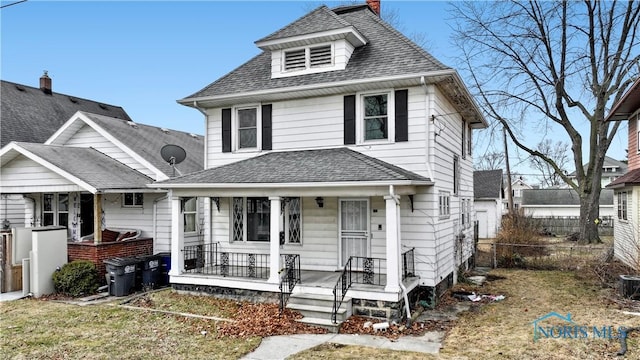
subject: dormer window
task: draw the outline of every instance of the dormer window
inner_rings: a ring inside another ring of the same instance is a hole
[[[331,66],[333,65],[333,58],[332,47],[331,43],[326,45],[310,47],[299,49],[284,51],[284,71],[298,71],[322,67]]]

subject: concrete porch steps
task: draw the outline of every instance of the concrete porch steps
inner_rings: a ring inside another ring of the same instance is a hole
[[[332,295],[324,295],[305,293],[292,293],[286,307],[299,312],[305,317],[297,321],[307,324],[322,327],[333,333],[337,333],[341,323],[345,321],[351,314],[352,303],[350,297],[345,297],[340,308],[338,310],[336,319],[337,323],[333,323],[331,317],[332,317],[333,303],[334,299]]]

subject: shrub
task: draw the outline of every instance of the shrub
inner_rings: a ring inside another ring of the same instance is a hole
[[[527,267],[526,257],[531,256],[535,257],[547,255],[547,251],[544,247],[540,246],[546,244],[540,236],[541,228],[540,223],[531,217],[520,214],[503,215],[500,232],[497,234],[496,243],[505,245],[498,245],[496,249],[496,254],[499,266],[506,267]]]
[[[62,268],[54,272],[53,276],[52,276],[56,292],[75,297],[95,293],[98,287],[98,273],[93,263],[89,261],[79,260],[63,265]]]

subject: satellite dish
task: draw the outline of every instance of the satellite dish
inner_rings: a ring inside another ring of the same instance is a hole
[[[163,159],[171,165],[173,169],[173,175],[175,178],[175,165],[180,163],[185,160],[186,156],[186,152],[181,146],[171,144],[167,144],[162,147],[160,152]]]

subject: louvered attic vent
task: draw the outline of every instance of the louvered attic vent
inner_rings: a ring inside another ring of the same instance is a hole
[[[326,66],[330,66],[333,64],[332,53],[332,49],[331,45],[318,46],[318,47],[298,49],[285,52],[284,71],[291,71],[304,70],[310,68],[316,68]]]
[[[310,48],[310,67],[317,67],[327,65],[332,65],[332,54],[330,45],[320,47]]]

